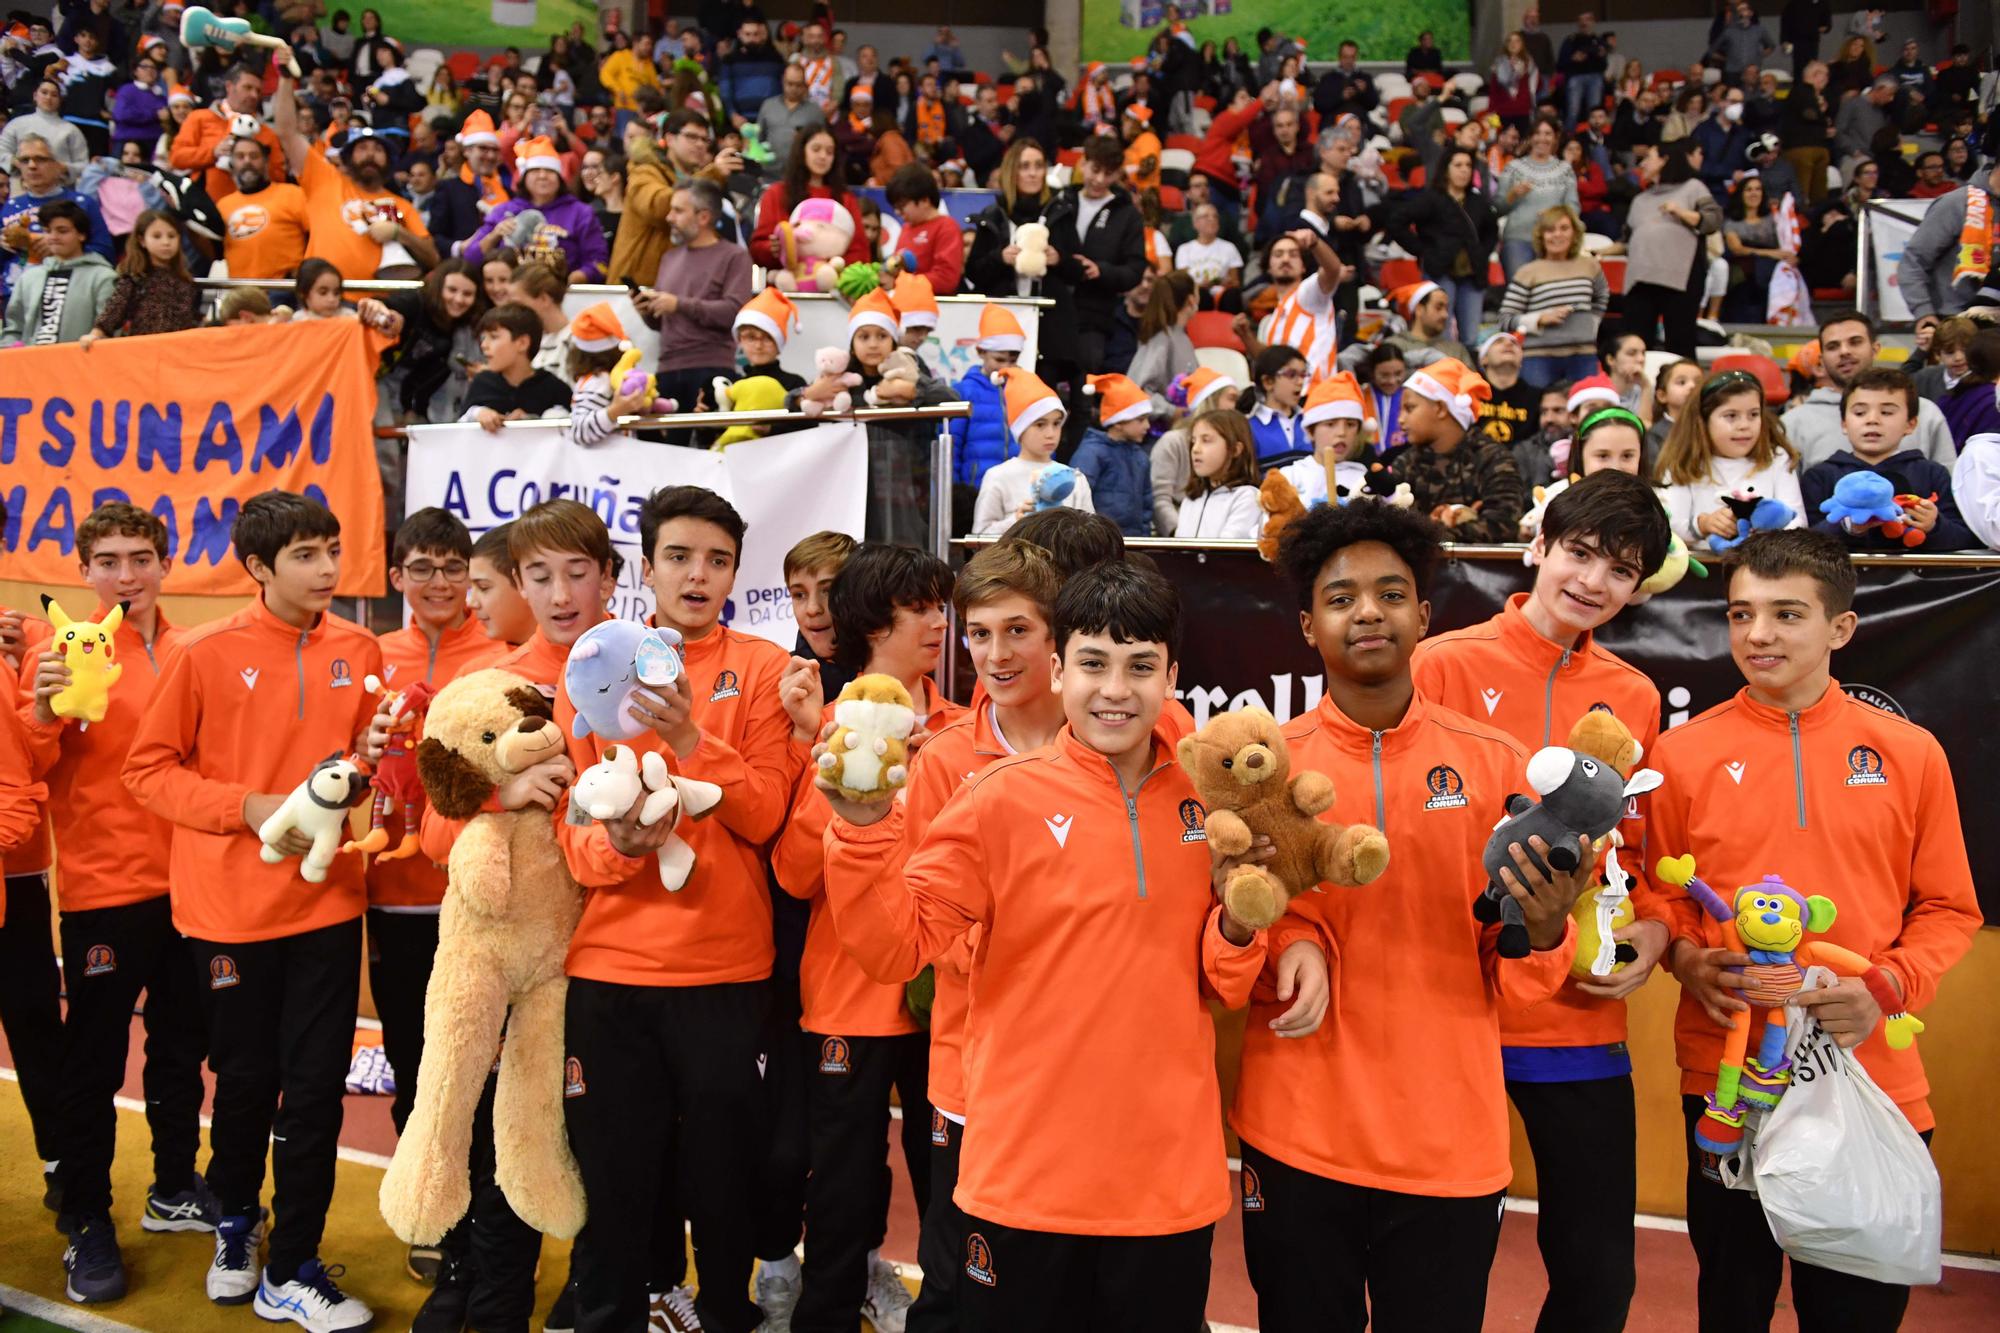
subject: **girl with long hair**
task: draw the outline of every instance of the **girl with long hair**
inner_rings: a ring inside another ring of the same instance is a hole
[[[862,228],[858,201],[847,188],[847,167],[841,146],[830,128],[823,125],[796,134],[780,180],[762,193],[750,246],[752,260],[768,269],[784,268],[784,260],[774,246],[778,225],[788,219],[794,206],[808,198],[836,198],[853,217],[853,237],[845,256],[848,263],[864,262],[870,258]]]

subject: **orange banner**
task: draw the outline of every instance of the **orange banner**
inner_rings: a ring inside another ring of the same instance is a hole
[[[0,351],[0,492],[7,514],[0,540],[0,578],[54,587],[81,583],[74,539],[79,522],[99,503],[123,499],[157,514],[166,524],[173,563],[163,589],[174,594],[225,595],[253,592],[255,585],[234,555],[229,533],[243,501],[273,487],[305,493],[327,505],[341,520],[343,554],[340,595],[379,596],[385,584],[385,502],[374,449],[375,369],[384,339],[355,320],[191,330],[173,334],[102,340],[87,352],[73,345]]]

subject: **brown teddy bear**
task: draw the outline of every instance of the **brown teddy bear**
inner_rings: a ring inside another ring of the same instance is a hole
[[[1379,877],[1389,862],[1389,844],[1375,827],[1321,822],[1316,816],[1334,804],[1332,780],[1315,770],[1291,776],[1287,748],[1277,721],[1262,708],[1247,708],[1220,715],[1179,743],[1176,756],[1208,810],[1205,827],[1210,847],[1227,857],[1248,852],[1256,835],[1269,837],[1277,855],[1265,864],[1236,867],[1226,882],[1223,902],[1231,917],[1246,927],[1259,930],[1277,922],[1297,894],[1325,883],[1359,887]]]
[[[583,901],[557,843],[551,813],[538,807],[481,813],[489,798],[509,778],[566,750],[549,701],[530,682],[506,671],[489,668],[454,680],[432,700],[415,758],[434,812],[449,820],[469,820],[452,845],[435,962],[426,995],[426,1032],[416,1101],[380,1190],[380,1210],[393,1231],[408,1244],[434,1244],[469,1207],[469,1154],[473,1114],[498,1051],[500,1064],[493,1111],[497,1181],[514,1211],[534,1228],[559,1238],[574,1237],[585,1220],[585,1199],[564,1123],[566,950]]]

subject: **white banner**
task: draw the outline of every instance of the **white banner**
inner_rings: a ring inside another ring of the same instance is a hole
[[[940,324],[919,354],[933,373],[953,382],[979,363],[975,348],[980,314],[987,298],[973,296],[939,298]],[[837,295],[797,294],[792,297],[799,311],[800,329],[788,339],[779,361],[785,368],[810,380],[815,377],[814,357],[818,349],[831,346],[845,349],[850,342],[845,328],[851,307]],[[645,353],[644,367],[657,366],[658,334],[646,325],[623,287],[581,286],[568,292],[563,307],[572,318],[585,308],[606,300],[613,306],[630,340]],[[1030,370],[1035,366],[1039,318],[1043,308],[1031,301],[1004,299],[1000,302],[1019,320],[1027,341],[1019,363]]]
[[[1932,201],[1925,199],[1895,199],[1871,203],[1866,211],[1873,265],[1875,307],[1871,313],[1879,322],[1908,322],[1914,318],[1898,283],[1898,266],[1906,244],[1929,209]]]
[[[813,532],[828,529],[863,535],[867,460],[865,427],[850,421],[733,445],[723,452],[675,447],[618,435],[591,449],[571,443],[566,422],[510,426],[495,436],[472,424],[411,428],[405,509],[439,506],[459,517],[476,537],[546,499],[571,498],[588,505],[604,519],[625,562],[611,609],[616,616],[641,620],[653,613],[653,598],[641,575],[639,511],[648,495],[664,485],[702,485],[732,501],[748,529],[736,582],[722,622],[791,649],[797,635],[781,569],[789,546]]]

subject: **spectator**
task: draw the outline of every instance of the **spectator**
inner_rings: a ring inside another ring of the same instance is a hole
[[[1537,404],[1537,431],[1515,441],[1511,449],[1524,491],[1524,498],[1532,497],[1535,487],[1547,487],[1556,479],[1552,448],[1559,444],[1568,445],[1577,422],[1566,407],[1570,386],[1567,381],[1559,381],[1541,389]],[[1523,540],[1530,538],[1523,528]]]
[[[1078,360],[1083,367],[1104,365],[1104,342],[1110,331],[1112,312],[1118,298],[1137,285],[1146,266],[1142,219],[1129,197],[1116,187],[1122,174],[1123,160],[1117,143],[1100,135],[1086,144],[1080,184],[1060,195],[1049,209],[1050,244],[1060,259],[1055,265],[1072,289],[1074,317],[1078,328]]]
[[[541,331],[539,342],[531,358],[532,365],[567,381],[572,348],[570,322],[563,305],[568,286],[567,275],[539,261],[519,265],[498,300],[492,302],[493,307],[509,304],[521,305],[537,315]]]
[[[1510,123],[1525,127],[1544,89],[1545,74],[1536,64],[1523,35],[1516,30],[1506,35],[1499,55],[1495,59],[1488,74],[1489,112]]]
[[[1418,75],[1428,73],[1443,79],[1445,71],[1442,53],[1435,44],[1434,34],[1428,29],[1419,33],[1416,46],[1412,47],[1406,55],[1405,77],[1414,83]]]
[[[351,64],[357,45],[358,35],[352,28],[352,17],[347,10],[334,10],[330,17],[328,28],[320,34],[320,42],[335,63],[344,66]]]
[[[2000,329],[1988,327],[1981,330],[1971,339],[1964,353],[1965,374],[1941,395],[1937,405],[1944,417],[1956,448],[1962,453],[1974,436],[2000,434],[2000,403],[1996,403],[1996,382],[2000,382]],[[1927,494],[1924,488],[1902,487],[1898,493]]]
[[[613,50],[601,62],[598,73],[599,83],[609,97],[620,129],[629,120],[640,115],[639,97],[642,91],[661,92],[659,72],[652,58],[652,39],[648,33],[638,33],[629,48]]]
[[[1586,109],[1602,104],[1604,97],[1604,82],[1608,53],[1603,39],[1594,32],[1595,16],[1586,11],[1578,14],[1574,32],[1563,42],[1557,58],[1557,67],[1563,76],[1563,89],[1566,111],[1565,124],[1573,126],[1581,122]]]
[[[780,94],[785,62],[770,42],[768,25],[756,9],[748,9],[738,26],[736,44],[720,61],[719,85],[729,122],[740,128],[754,120],[768,98]]]
[[[539,138],[522,141],[517,147],[516,173],[517,197],[489,211],[481,228],[466,242],[461,251],[474,264],[483,263],[484,247],[504,245],[528,260],[556,260],[576,282],[595,282],[602,277],[608,258],[608,245],[593,209],[567,188],[553,142]],[[525,214],[540,217],[540,223],[529,235],[517,221]]]
[[[1663,365],[1656,376],[1653,395],[1654,418],[1642,441],[1642,476],[1653,477],[1656,460],[1675,421],[1700,388],[1704,375],[1703,366],[1696,360],[1678,359]]]
[[[1930,328],[1930,340],[1927,349],[1928,363],[1913,373],[1912,378],[1920,397],[1936,403],[1963,381],[1968,373],[1968,352],[1972,341],[1983,326],[1962,314],[1942,320]],[[1905,368],[1916,359],[1914,355],[1903,363]]]
[[[869,184],[883,185],[899,171],[915,162],[916,157],[898,124],[886,109],[877,109],[871,122],[866,155],[860,162],[849,159],[848,175],[851,180],[864,173]]]
[[[357,318],[357,312],[346,305],[344,297],[344,282],[338,268],[326,259],[308,258],[302,262],[294,279],[294,305],[287,316],[290,321],[304,321]]]
[[[1807,65],[1785,100],[1780,131],[1785,160],[1791,165],[1803,189],[1803,202],[1816,204],[1825,194],[1830,145],[1833,135],[1833,123],[1827,100],[1828,68],[1823,62],[1813,61]]]
[[[1575,211],[1579,204],[1578,184],[1573,170],[1556,154],[1560,136],[1555,126],[1544,120],[1535,123],[1528,140],[1529,154],[1511,161],[1500,175],[1498,208],[1502,209],[1500,255],[1503,272],[1510,280],[1514,272],[1533,257],[1533,234],[1538,219],[1548,208],[1566,206]]]
[[[1302,138],[1299,112],[1289,107],[1271,108],[1272,90],[1266,89],[1265,112],[1250,121],[1247,128],[1254,162],[1254,178],[1263,207],[1270,208],[1278,184],[1282,179],[1308,174],[1315,165],[1313,148]]]
[[[441,64],[434,70],[425,93],[425,102],[430,111],[441,113],[448,119],[456,121],[466,108],[466,97],[449,65]]]
[[[1744,96],[1740,89],[1728,88],[1719,92],[1710,115],[1697,124],[1689,137],[1702,148],[1701,178],[1720,205],[1728,198],[1731,188],[1743,179],[1749,168],[1747,152],[1752,133],[1743,125]]]
[[[913,162],[898,169],[888,181],[886,195],[889,206],[901,215],[903,226],[896,243],[898,252],[906,256],[904,270],[927,278],[936,296],[956,294],[964,272],[963,234],[958,223],[941,209],[942,198],[933,174],[928,168]]]
[[[1648,343],[1692,358],[1696,345],[1695,324],[1706,283],[1707,252],[1702,238],[1721,229],[1721,212],[1698,176],[1702,158],[1701,147],[1691,141],[1667,146],[1657,180],[1630,207],[1622,253],[1628,255],[1624,296],[1624,327]]]
[[[1375,450],[1383,462],[1390,461],[1408,446],[1400,421],[1404,385],[1408,368],[1403,349],[1394,343],[1385,341],[1368,352],[1360,362],[1358,374],[1367,397],[1368,417],[1376,422]]]
[[[682,108],[667,115],[663,134],[664,156],[648,132],[628,136],[626,150],[628,159],[625,204],[607,267],[607,281],[647,283],[656,279],[660,259],[674,242],[667,218],[673,191],[679,184],[698,177],[722,186],[744,163],[738,150],[713,151],[714,135],[704,115]]]
[[[498,137],[491,119],[484,110],[474,110],[469,114],[455,139],[463,154],[463,164],[455,170],[443,172],[427,223],[433,237],[457,251],[481,227],[488,212],[509,201],[513,182],[512,171],[503,165]]]
[[[1520,31],[1537,67],[1549,77],[1553,77],[1564,72],[1565,64],[1559,64],[1555,48],[1550,38],[1541,28],[1539,9],[1533,3],[1523,13]]]
[[[1731,269],[1731,282],[1722,317],[1730,322],[1762,323],[1766,317],[1766,293],[1777,264],[1797,262],[1797,254],[1780,248],[1775,217],[1776,202],[1770,198],[1761,179],[1752,174],[1741,181],[1723,209],[1724,219],[1721,233]]]
[[[1659,95],[1651,86],[1645,86],[1633,99],[1620,101],[1614,113],[1612,129],[1608,137],[1608,147],[1623,160],[1630,158],[1646,147],[1659,144],[1664,127],[1658,115]]]
[[[1051,255],[1047,273],[1038,280],[1021,276],[1014,267],[1020,251],[1014,240],[1019,226],[1029,223],[1048,223],[1055,197],[1047,187],[1048,159],[1039,142],[1018,136],[1004,155],[993,187],[999,198],[973,220],[973,241],[966,261],[966,281],[972,290],[990,297],[1042,296],[1064,310],[1072,304],[1072,291],[1060,249]],[[1039,371],[1045,379],[1058,385],[1075,383],[1080,341],[1072,319],[1042,320],[1038,333]]]
[[[1174,256],[1174,267],[1188,275],[1200,290],[1240,286],[1245,259],[1234,242],[1222,238],[1220,211],[1214,203],[1204,202],[1192,207],[1190,216],[1195,236],[1177,247]]]
[[[1917,396],[1909,377],[1893,369],[1872,369],[1863,373],[1843,396],[1843,429],[1848,446],[1805,471],[1799,482],[1810,527],[1840,539],[1852,550],[1863,552],[1905,551],[1904,538],[1883,536],[1877,522],[1854,528],[1851,520],[1823,518],[1823,507],[1844,477],[1870,472],[1889,481],[1911,531],[1921,534],[1925,551],[1960,551],[1980,544],[1962,521],[1953,496],[1951,470],[1904,446],[1914,428]],[[1993,412],[1991,385],[1984,394],[1989,413]]]
[[[446,258],[426,275],[421,289],[394,291],[381,298],[380,305],[390,319],[383,325],[398,340],[384,355],[384,397],[395,404],[405,425],[458,421],[471,386],[468,367],[481,361],[478,326],[488,307],[477,270],[463,258]],[[377,312],[364,300],[359,311],[364,318]]]
[[[1161,141],[1151,130],[1153,115],[1150,107],[1135,103],[1126,108],[1121,120],[1121,135],[1125,143],[1124,169],[1128,187],[1137,193],[1158,189],[1160,182]]]
[[[139,144],[145,161],[149,164],[167,118],[167,91],[161,83],[160,66],[149,59],[138,61],[133,67],[131,80],[118,89],[113,102],[111,140],[113,156],[122,156],[125,143]]]
[[[984,184],[998,167],[1001,159],[1017,131],[1014,112],[1001,106],[997,90],[992,85],[981,85],[975,91],[975,101],[972,115],[966,122],[961,144],[966,162],[976,180]]]
[[[2000,161],[1962,187],[1935,199],[1915,232],[1904,245],[1896,279],[1913,314],[1920,321],[1956,314],[1973,306],[2000,304],[2000,267],[1993,263],[1994,217],[2000,217]],[[1976,195],[1987,219],[1986,272],[1979,272],[1977,228],[1968,225],[1967,216]],[[1968,260],[1966,246],[1974,247]]]
[[[798,133],[825,124],[826,116],[822,105],[809,97],[808,78],[803,65],[795,61],[782,70],[779,93],[764,100],[757,113],[756,121],[762,136],[777,159],[789,158],[792,142]]]
[[[1239,412],[1212,408],[1196,416],[1188,427],[1191,475],[1175,522],[1175,536],[1182,541],[1253,541],[1261,534],[1264,520],[1258,501],[1258,460],[1250,422]]]
[[[385,126],[402,126],[424,111],[425,103],[421,92],[402,65],[402,54],[395,46],[384,44],[377,47],[380,70],[361,95],[372,118],[382,120]]]
[[[960,108],[942,95],[939,77],[926,73],[918,80],[916,96],[901,121],[902,132],[912,143],[941,157],[937,151],[948,141],[955,142],[963,135],[963,123]]]
[[[308,254],[330,259],[347,279],[361,281],[434,267],[438,254],[416,209],[388,189],[389,152],[382,139],[366,128],[350,130],[338,150],[341,165],[337,168],[310,144],[298,126],[295,92],[290,74],[281,73],[276,94],[275,127],[291,169],[298,174],[309,217]]]
[[[168,160],[174,170],[202,178],[210,198],[216,200],[231,192],[229,142],[237,137],[238,127],[257,124],[254,137],[265,146],[271,179],[282,182],[289,179],[286,157],[280,155],[280,136],[261,121],[262,81],[259,74],[239,65],[227,73],[224,100],[191,112],[174,138]],[[281,114],[292,104],[294,95],[288,78],[280,87],[276,107]]]
[[[1860,94],[1868,91],[1874,78],[1873,59],[1868,55],[1866,38],[1851,34],[1845,39],[1835,60],[1828,65],[1827,93],[1837,106],[1852,94]]]
[[[1219,371],[1202,368],[1170,385],[1169,397],[1181,414],[1153,445],[1150,462],[1154,531],[1160,537],[1176,536],[1179,508],[1192,474],[1188,426],[1204,409],[1235,410],[1242,389]]]
[[[42,260],[26,268],[7,297],[4,320],[0,322],[0,345],[21,342],[37,347],[78,341],[93,331],[116,286],[116,273],[102,255],[84,249],[93,227],[101,225],[76,200],[57,198],[38,205],[36,215]]]
[[[110,152],[110,125],[104,116],[119,74],[117,64],[104,57],[104,41],[92,28],[84,27],[75,33],[76,48],[59,67],[53,67],[63,88],[62,117],[81,132],[94,157]]]
[[[1601,393],[1607,390],[1616,397],[1607,400],[1650,421],[1652,415],[1651,388],[1645,377],[1647,343],[1641,335],[1629,329],[1615,331],[1600,343],[1602,376],[1596,380],[1578,383],[1572,396],[1572,408],[1576,411],[1587,398],[1577,397],[1588,389]]]
[[[1746,155],[1749,165],[1764,183],[1766,198],[1781,203],[1786,195],[1792,195],[1796,207],[1803,210],[1806,204],[1803,186],[1791,163],[1783,154],[1780,137],[1774,133],[1766,132],[1751,141],[1746,147]]]
[[[1819,339],[1822,368],[1830,383],[1825,387],[1818,387],[1784,413],[1783,430],[1801,458],[1801,467],[1811,467],[1844,448],[1840,404],[1843,392],[1876,363],[1880,351],[1873,320],[1858,311],[1840,311],[1820,324]],[[1949,426],[1937,405],[1919,398],[1913,447],[1934,461],[1950,467],[1956,453]]]
[[[178,221],[166,212],[148,209],[136,220],[109,297],[90,330],[78,340],[85,349],[102,337],[176,332],[200,326],[201,292],[187,268]]]
[[[1780,40],[1790,48],[1793,65],[1794,87],[1803,82],[1805,69],[1818,59],[1819,39],[1831,30],[1831,0],[1786,0],[1782,10],[1780,25]]]
[[[1448,527],[1453,540],[1465,542],[1502,542],[1515,540],[1526,497],[1509,448],[1471,434],[1480,402],[1491,395],[1485,380],[1462,363],[1448,359],[1414,371],[1406,382],[1402,406],[1402,427],[1410,445],[1388,465],[1395,481],[1411,485],[1416,509]]]
[[[47,241],[41,235],[40,209],[45,204],[61,201],[73,202],[84,211],[88,224],[83,230],[85,248],[105,259],[108,271],[113,244],[96,202],[62,184],[65,169],[47,140],[37,135],[25,135],[16,143],[14,165],[21,177],[22,187],[0,203],[0,247],[4,247],[5,267],[0,273],[0,303],[19,282],[24,268],[44,260],[49,252]],[[4,238],[11,233],[17,240],[25,229],[28,248],[17,250]]]
[[[1963,520],[1982,545],[1991,550],[2000,550],[2000,434],[1969,438],[1953,469],[1953,490]]]
[[[1126,536],[1153,536],[1150,465],[1146,442],[1152,403],[1140,386],[1121,374],[1090,375],[1083,395],[1094,418],[1075,453],[1072,463],[1089,487],[1093,510],[1115,521]],[[1156,293],[1167,286],[1163,282],[1155,287]]]
[[[561,378],[532,364],[533,352],[542,329],[536,314],[521,305],[508,304],[487,311],[479,320],[478,331],[484,369],[472,378],[460,420],[476,422],[487,432],[498,432],[506,421],[569,414],[572,398],[571,386]]]
[[[1138,329],[1138,346],[1127,372],[1128,377],[1152,398],[1152,415],[1166,417],[1172,413],[1166,394],[1172,381],[1199,368],[1194,349],[1185,329],[1200,306],[1195,282],[1187,273],[1175,271],[1156,278]]]
[[[1562,160],[1570,166],[1578,181],[1579,217],[1588,232],[1611,236],[1615,231],[1615,216],[1609,205],[1610,183],[1590,150],[1586,140],[1580,136],[1574,136],[1564,141],[1561,153]]]
[[[1442,103],[1435,97],[1428,81],[1421,80],[1412,85],[1410,102],[1403,109],[1396,121],[1403,145],[1417,154],[1421,165],[1427,174],[1433,167],[1439,144],[1439,133],[1445,126]]]
[[[400,44],[384,32],[380,16],[374,9],[363,9],[359,17],[360,30],[357,36],[351,68],[355,78],[364,81],[372,80],[384,64],[384,52],[393,52],[400,56]]]
[[[958,41],[949,25],[939,25],[936,40],[925,50],[921,63],[927,64],[932,60],[938,61],[940,70],[946,72],[959,72],[967,69],[965,57]]]
[[[1899,101],[1907,102],[1913,98],[1916,103],[1929,104],[1935,100],[1935,85],[1930,66],[1922,59],[1920,43],[1913,38],[1903,42],[1898,61],[1889,68],[1888,72],[1897,82]]]
[[[1936,199],[1951,193],[1959,186],[1947,176],[1944,153],[1932,149],[1919,153],[1915,166],[1915,181],[1909,192],[1910,197],[1922,199]]]
[[[1421,274],[1442,290],[1459,342],[1476,341],[1491,260],[1499,229],[1490,201],[1473,186],[1476,169],[1475,154],[1459,147],[1446,151],[1423,191],[1412,191],[1386,231],[1389,240],[1417,257]]]
[[[1844,176],[1851,176],[1854,160],[1872,154],[1874,138],[1880,130],[1893,127],[1889,110],[1895,100],[1897,84],[1893,77],[1885,75],[1875,79],[1864,94],[1848,98],[1841,103],[1835,122],[1834,156]]]
[[[662,257],[655,282],[633,299],[648,324],[660,330],[659,394],[674,399],[688,412],[716,377],[733,379],[736,317],[750,297],[750,258],[743,248],[719,237],[715,224],[722,211],[722,195],[715,183],[696,179],[675,188],[668,216],[677,243]]]
[[[1768,34],[1744,0],[1739,0],[1731,6],[1729,21],[1711,41],[1708,58],[1720,65],[1725,86],[1740,87],[1745,68],[1754,66],[1776,49]]]
[[[1246,416],[1255,447],[1255,461],[1260,467],[1285,462],[1288,458],[1310,450],[1310,442],[1301,420],[1301,406],[1310,374],[1306,358],[1295,347],[1280,344],[1263,347],[1257,354],[1251,370],[1257,399]]]
[[[223,255],[230,277],[242,279],[271,279],[291,277],[306,254],[310,220],[304,192],[296,185],[270,181],[267,149],[260,139],[238,138],[230,147],[234,190],[216,201],[216,209],[227,225],[223,241]]]
[[[22,188],[26,177],[19,165],[18,155],[25,137],[37,137],[62,167],[56,181],[79,182],[91,155],[89,147],[80,130],[62,117],[62,88],[58,79],[50,78],[39,81],[33,88],[33,111],[12,117],[0,129],[0,165],[13,179],[14,189]]]
[[[579,183],[605,238],[615,237],[622,217],[626,185],[627,160],[623,152],[615,147],[607,151],[593,148],[585,152],[579,175]]]
[[[1370,75],[1359,67],[1357,43],[1343,40],[1337,50],[1337,62],[1333,68],[1320,76],[1313,88],[1312,106],[1323,122],[1328,124],[1340,115],[1349,113],[1364,117],[1379,105],[1379,94]]]
[[[1273,240],[1265,249],[1263,269],[1270,282],[1252,301],[1273,300],[1270,310],[1251,335],[1246,318],[1236,329],[1253,355],[1268,345],[1287,345],[1299,351],[1309,365],[1309,378],[1323,377],[1335,368],[1337,337],[1335,294],[1348,275],[1344,265],[1323,238],[1309,228],[1304,227]],[[1313,270],[1308,274],[1306,255],[1312,255]]]
[[[1941,125],[1945,118],[1973,106],[1981,76],[1972,57],[1970,46],[1960,43],[1953,46],[1951,60],[1937,72],[1935,83],[1935,106]]]
[[[843,153],[831,130],[822,126],[797,135],[780,180],[762,194],[750,246],[751,259],[769,269],[783,268],[783,260],[773,247],[778,224],[787,220],[793,208],[807,197],[838,199],[854,218],[853,239],[844,258],[850,263],[872,260],[862,227],[858,200],[845,188],[846,170]]]
[[[1658,480],[1674,531],[1688,546],[1717,548],[1710,539],[1731,540],[1739,534],[1739,521],[1724,498],[1749,493],[1781,501],[1794,512],[1786,527],[1805,526],[1804,503],[1798,482],[1799,454],[1773,416],[1764,412],[1764,391],[1758,379],[1746,371],[1732,370],[1713,375],[1702,385],[1697,400],[1677,421],[1658,458]]]
[[[1404,329],[1387,339],[1403,349],[1406,361],[1413,368],[1420,368],[1441,359],[1452,359],[1469,368],[1474,364],[1473,354],[1463,343],[1451,337],[1452,309],[1445,289],[1435,282],[1425,280],[1395,289],[1387,294],[1391,305],[1404,322]]]
[[[1520,375],[1523,363],[1522,342],[1517,335],[1502,331],[1487,336],[1477,347],[1478,369],[1490,388],[1491,397],[1478,403],[1474,434],[1507,446],[1511,453],[1513,445],[1530,434],[1537,424],[1540,389],[1525,382]]]

